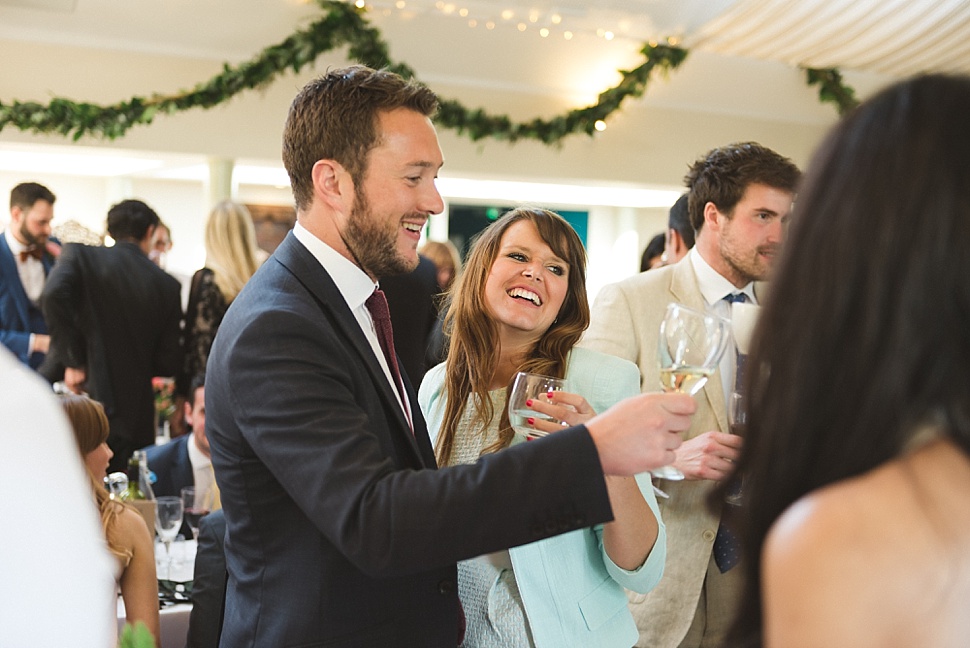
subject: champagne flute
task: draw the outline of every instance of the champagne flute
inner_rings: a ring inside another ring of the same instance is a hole
[[[731,433],[743,437],[745,431],[747,420],[747,413],[745,400],[742,394],[738,392],[734,392],[729,396],[728,407],[728,417]],[[732,483],[725,497],[725,501],[729,504],[737,506],[741,505],[742,501],[742,497],[743,481],[741,475],[736,474],[731,477]]]
[[[193,486],[182,488],[180,492],[183,504],[184,514],[184,520],[191,530],[193,535],[193,539],[197,541],[199,532],[200,521],[202,517],[210,512],[211,508],[210,499],[207,495],[211,494],[211,490],[205,493],[200,492]]]
[[[183,519],[183,502],[181,497],[165,496],[156,498],[156,515],[155,524],[156,530],[165,548],[167,568],[167,579],[171,579],[171,566],[172,560],[170,552],[171,545],[177,535]]]
[[[526,404],[528,400],[543,400],[548,401],[548,391],[563,391],[567,388],[565,379],[518,371],[513,382],[512,392],[509,397],[509,415],[510,423],[516,433],[528,439],[535,439],[549,434],[535,429],[528,424],[527,419],[542,420],[562,424],[564,423],[548,415],[536,411]]]
[[[697,311],[677,302],[667,305],[665,316],[660,325],[658,344],[661,386],[665,392],[675,392],[695,395],[715,372],[729,341],[729,329],[727,321],[715,315]],[[670,464],[651,471],[655,477],[670,480],[681,480],[685,477],[680,470]]]

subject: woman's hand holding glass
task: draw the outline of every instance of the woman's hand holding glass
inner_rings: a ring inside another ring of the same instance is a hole
[[[527,439],[543,436],[566,428],[583,424],[597,414],[582,395],[564,391],[549,391],[540,398],[526,399],[526,406],[544,416],[540,417],[529,417],[526,422],[529,427],[534,430],[536,434],[527,435]]]

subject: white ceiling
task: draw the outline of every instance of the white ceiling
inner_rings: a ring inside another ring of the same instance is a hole
[[[531,110],[537,101],[550,105],[546,115],[594,101],[598,93],[617,82],[617,71],[641,64],[640,48],[645,41],[673,37],[692,51],[687,62],[666,80],[652,82],[645,97],[623,105],[631,114],[636,106],[776,124],[788,129],[825,129],[835,118],[834,108],[820,104],[795,66],[806,61],[818,66],[840,65],[840,56],[852,56],[846,78],[862,98],[900,73],[892,61],[925,69],[970,70],[970,1],[954,0],[372,0],[366,15],[388,43],[393,60],[409,64],[424,83],[462,92],[467,106],[479,99],[487,110],[526,119],[535,115],[505,107],[515,101]],[[321,6],[311,0],[0,0],[0,43],[32,49],[47,47],[62,53],[74,48],[183,59],[186,71],[202,59],[235,65],[323,16]],[[8,68],[0,82],[0,101],[22,100],[47,101],[53,95],[96,101],[79,95],[101,83],[96,73],[82,73],[84,91],[63,88],[68,82],[40,73],[33,82],[10,85],[14,70]],[[167,85],[174,73],[143,69],[141,81],[153,91],[173,92],[208,79],[183,72],[174,88]],[[276,135],[253,149],[253,158],[272,161],[278,154]],[[707,143],[688,143],[674,155],[687,159]],[[0,141],[22,142],[29,138],[8,128],[0,134]],[[136,128],[124,145],[150,139]],[[151,126],[163,130],[176,119],[167,116]],[[285,97],[293,97],[291,88],[269,88]],[[678,180],[679,172],[660,178],[665,185]],[[505,155],[493,147],[491,160]],[[184,119],[203,122],[199,113]],[[122,79],[102,79],[120,86]],[[209,127],[209,142],[218,139]],[[247,154],[220,152],[238,158]],[[803,132],[801,142],[814,138]]]

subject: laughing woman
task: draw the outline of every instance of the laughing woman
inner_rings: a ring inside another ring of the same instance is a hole
[[[639,372],[634,364],[575,346],[590,321],[585,285],[585,251],[574,229],[556,213],[535,209],[515,209],[492,224],[477,240],[450,303],[446,324],[452,330],[448,360],[426,374],[419,396],[440,466],[474,463],[481,456],[523,441],[510,427],[507,411],[507,389],[516,372],[525,371],[566,378],[571,394],[557,393],[550,410],[570,425],[579,424],[624,398],[639,393]],[[615,519],[607,523],[459,563],[459,591],[467,620],[464,647],[625,647],[633,646],[638,637],[623,587],[643,593],[655,586],[662,574],[665,555],[665,534],[647,474],[635,478],[606,478]]]

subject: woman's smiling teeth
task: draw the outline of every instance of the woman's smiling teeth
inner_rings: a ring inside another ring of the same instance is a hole
[[[520,298],[528,300],[535,304],[537,306],[541,306],[542,302],[540,297],[535,293],[522,288],[513,288],[506,293],[511,297],[516,298]]]

